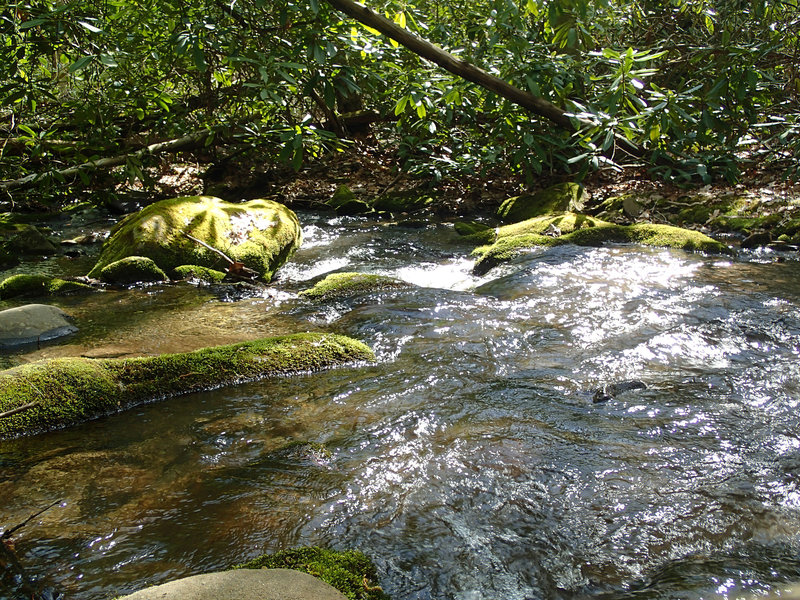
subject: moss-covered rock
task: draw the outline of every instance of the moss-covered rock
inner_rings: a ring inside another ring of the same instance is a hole
[[[150,258],[139,256],[130,256],[114,262],[101,269],[98,275],[99,279],[107,283],[121,285],[129,285],[142,282],[157,282],[166,281],[169,279],[164,271]]]
[[[192,352],[131,359],[62,358],[31,363],[0,372],[0,413],[34,402],[37,406],[0,420],[0,439],[63,427],[151,401],[200,390],[252,380],[272,375],[283,375],[312,371],[353,362],[375,360],[372,351],[362,343],[344,336],[308,333],[203,349]]]
[[[367,203],[357,198],[350,188],[343,184],[338,186],[336,190],[330,199],[325,203],[329,206],[339,215],[358,215],[372,212],[372,207]]]
[[[733,253],[730,247],[699,232],[667,225],[640,223],[629,225],[619,225],[578,214],[567,214],[556,216],[534,218],[527,221],[499,228],[497,242],[477,248],[472,252],[478,259],[473,270],[474,274],[483,275],[496,265],[513,259],[526,249],[541,246],[552,246],[570,243],[585,246],[599,246],[606,243],[634,243],[651,246],[676,248],[691,251],[727,254]]]
[[[18,274],[7,278],[0,283],[0,299],[4,300],[17,297],[29,297],[58,296],[84,292],[94,291],[95,288],[83,283],[55,278],[39,274]]]
[[[408,283],[386,276],[375,274],[345,272],[330,274],[318,282],[311,288],[301,291],[299,296],[318,302],[337,300],[357,295],[392,289],[397,289],[409,287]]]
[[[413,190],[402,190],[404,191],[389,192],[382,195],[375,199],[372,205],[373,209],[378,212],[401,213],[408,213],[423,209],[431,205],[434,201],[432,196]]]
[[[456,221],[454,225],[455,232],[470,241],[483,244],[492,243],[496,238],[495,228],[483,223],[462,221]]]
[[[197,265],[182,265],[174,269],[174,273],[177,278],[185,280],[194,279],[209,283],[220,283],[225,277],[227,273]]]
[[[351,600],[389,600],[389,596],[379,587],[377,580],[377,569],[367,556],[357,550],[337,551],[316,547],[304,547],[264,555],[235,567],[241,569],[284,568],[302,571],[318,577],[338,590]]]
[[[227,263],[218,253],[187,237],[189,235],[222,252],[233,260],[240,262],[268,281],[279,267],[284,264],[301,243],[301,229],[296,215],[285,206],[269,200],[259,199],[239,204],[228,203],[218,198],[207,196],[194,196],[163,200],[127,217],[115,226],[89,276],[97,277],[103,268],[114,262],[130,256],[143,256],[151,259],[169,275],[180,265],[191,264],[215,268],[225,267]]]
[[[29,224],[17,224],[2,232],[4,240],[2,246],[7,252],[25,255],[48,255],[53,254],[57,251],[57,247],[47,236],[34,226]]]
[[[497,211],[497,215],[503,223],[512,223],[529,219],[535,217],[555,213],[571,211],[576,212],[582,211],[586,196],[582,185],[575,183],[562,183],[550,187],[531,195],[527,194],[506,199]]]

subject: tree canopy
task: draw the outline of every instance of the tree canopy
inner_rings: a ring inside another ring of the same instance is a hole
[[[575,127],[566,129],[467,79],[440,68],[395,41],[345,15],[323,0],[29,0],[7,3],[0,13],[0,104],[2,112],[1,180],[10,181],[25,177],[51,183],[78,178],[88,184],[92,170],[75,166],[115,156],[127,177],[147,180],[148,145],[190,137],[187,146],[207,146],[226,156],[250,152],[262,160],[288,163],[297,169],[316,156],[347,144],[355,132],[353,124],[372,120],[374,133],[394,147],[405,170],[437,179],[500,165],[531,177],[546,171],[569,172],[579,177],[591,170],[627,160],[623,140],[643,149],[645,161],[661,176],[706,180],[718,175],[733,180],[748,161],[771,162],[797,176],[800,121],[800,12],[793,0],[391,0],[369,5],[412,34],[565,111]]]

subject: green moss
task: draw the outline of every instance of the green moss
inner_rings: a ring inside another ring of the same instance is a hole
[[[277,269],[282,266],[300,245],[301,233],[299,222],[295,214],[283,205],[269,200],[259,199],[235,205],[211,196],[195,196],[170,199],[155,203],[124,219],[113,228],[97,262],[88,275],[96,278],[104,267],[118,260],[131,256],[147,256],[170,275],[177,266],[190,264],[219,269],[227,265],[226,261],[217,253],[188,238],[186,234],[198,239],[257,272],[266,280],[270,280]]]
[[[367,203],[357,198],[347,185],[342,184],[338,186],[335,192],[326,204],[335,210],[336,213],[342,215],[355,215],[364,214],[372,211],[372,207]]]
[[[563,183],[555,185],[531,195],[523,195],[509,198],[502,203],[497,212],[497,216],[505,223],[513,223],[552,213],[570,211],[582,211],[586,195],[582,185],[575,183]]]
[[[711,226],[724,231],[743,233],[748,233],[754,230],[761,229],[770,229],[775,227],[781,222],[782,218],[781,214],[776,213],[771,215],[761,216],[720,215],[714,218],[709,223]],[[781,227],[780,233],[786,233]]]
[[[136,256],[130,256],[114,262],[103,268],[99,273],[99,279],[107,283],[126,285],[142,282],[157,282],[169,280],[167,276],[156,264],[152,259],[146,257]]]
[[[189,279],[195,279],[210,283],[220,283],[225,277],[227,273],[224,272],[196,265],[182,265],[174,269],[174,273],[177,278],[186,280]]]
[[[385,594],[377,584],[377,570],[369,558],[359,551],[351,550],[342,552],[316,547],[305,547],[282,551],[269,555],[264,555],[235,567],[252,569],[267,568],[282,568],[298,570],[315,576],[331,585],[351,600],[389,600],[389,596]]]
[[[468,240],[478,243],[492,243],[496,238],[496,233],[494,228],[482,223],[459,221],[454,223],[454,228],[457,233]]]
[[[17,274],[6,279],[0,283],[0,299],[8,299],[18,297],[32,297],[68,295],[74,293],[86,292],[95,290],[91,286],[77,282],[64,280],[43,275]]]
[[[362,343],[344,336],[308,333],[207,348],[192,352],[131,359],[95,359],[73,358],[40,361],[0,372],[0,413],[34,401],[38,403],[36,407],[0,420],[0,438],[39,432],[69,425],[143,403],[187,393],[269,376],[307,372],[353,362],[375,360],[372,351]]]
[[[668,247],[692,251],[727,254],[733,253],[730,247],[699,232],[667,225],[641,223],[630,225],[619,225],[580,215],[568,214],[555,217],[534,219],[505,228],[500,228],[497,241],[493,244],[476,248],[472,254],[478,258],[473,269],[474,274],[482,275],[498,264],[511,260],[520,254],[523,250],[539,246],[552,246],[570,243],[583,246],[599,246],[606,243],[634,243],[651,246]],[[562,235],[542,235],[552,224],[560,228]]]
[[[321,302],[335,300],[361,294],[390,289],[407,288],[409,284],[387,276],[371,274],[346,272],[344,273],[333,273],[318,282],[311,288],[301,291],[299,295],[314,301]]]

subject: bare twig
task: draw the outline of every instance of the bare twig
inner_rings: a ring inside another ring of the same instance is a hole
[[[4,412],[0,412],[0,418],[6,418],[18,413],[28,410],[35,407],[39,405],[39,401],[35,401],[9,410]]]
[[[235,261],[229,257],[219,249],[215,248],[185,232],[182,232],[184,236],[198,244],[215,253],[219,255],[231,265],[235,263]]]

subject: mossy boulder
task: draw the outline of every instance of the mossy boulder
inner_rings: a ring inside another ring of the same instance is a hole
[[[390,598],[378,585],[376,567],[367,556],[357,550],[338,551],[317,547],[303,547],[260,556],[234,568],[241,569],[283,568],[297,570],[314,575],[340,591],[350,600],[386,600]]]
[[[114,262],[132,256],[143,256],[151,259],[170,276],[176,267],[189,264],[218,269],[227,266],[226,260],[206,244],[258,273],[260,277],[269,281],[277,269],[284,264],[301,244],[301,230],[299,222],[293,211],[274,201],[259,199],[239,204],[230,203],[212,196],[194,196],[163,200],[125,218],[113,228],[96,264],[88,276],[97,277],[104,268]],[[187,235],[203,242],[198,243]]]
[[[99,279],[107,283],[121,285],[129,285],[142,282],[147,283],[167,281],[169,279],[165,272],[150,258],[139,256],[130,256],[114,262],[101,269],[99,273]]]
[[[92,291],[96,288],[79,282],[65,280],[40,274],[18,274],[7,278],[0,283],[0,299],[4,300],[19,297],[30,297],[59,296]]]
[[[730,247],[699,232],[667,225],[640,223],[629,225],[618,225],[587,216],[569,213],[562,215],[536,218],[523,222],[499,228],[497,242],[477,248],[472,252],[478,259],[473,269],[474,274],[482,275],[498,264],[511,260],[526,250],[534,247],[573,244],[584,246],[598,246],[608,243],[633,243],[650,246],[667,247],[700,252],[729,254],[733,252]]]
[[[0,372],[0,413],[31,403],[37,403],[34,407],[0,420],[0,439],[45,431],[74,424],[144,403],[196,391],[253,380],[272,375],[285,375],[312,371],[362,361],[374,361],[374,354],[365,344],[347,337],[329,334],[307,333],[202,349],[192,352],[139,358],[117,359],[65,358],[40,361],[16,367]]]
[[[330,199],[325,203],[330,207],[339,215],[358,215],[372,212],[372,207],[367,203],[357,198],[350,188],[343,184],[338,186],[336,190]]]
[[[408,283],[384,275],[349,272],[343,272],[330,274],[318,282],[311,288],[301,291],[300,296],[316,302],[323,302],[341,299],[358,295],[393,289],[400,289],[409,287]]]
[[[433,203],[433,197],[428,194],[413,190],[402,190],[404,191],[389,192],[380,196],[373,202],[372,207],[375,211],[393,213],[407,213],[425,209]]]
[[[506,199],[498,209],[497,215],[503,223],[513,223],[539,216],[562,212],[582,212],[586,196],[583,186],[576,183],[560,183],[533,194],[522,195]]]
[[[182,265],[174,269],[174,274],[178,279],[187,280],[197,280],[208,283],[219,283],[225,278],[226,274],[225,272],[196,265]]]

